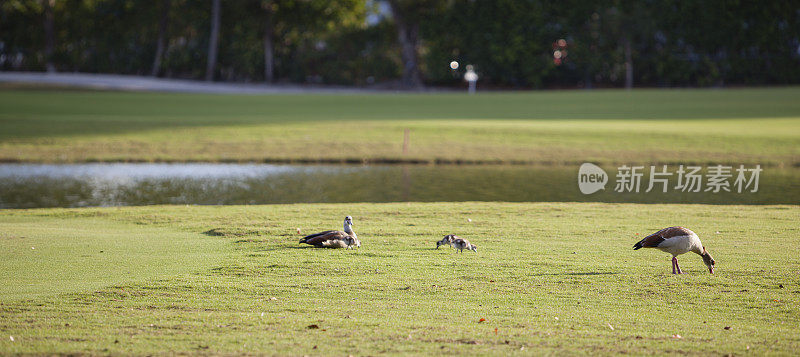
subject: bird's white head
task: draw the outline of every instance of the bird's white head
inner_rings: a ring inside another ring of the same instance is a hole
[[[345,217],[344,222],[344,232],[345,232],[352,235],[354,232],[352,228],[353,224],[353,220],[351,216],[350,217],[349,215]]]

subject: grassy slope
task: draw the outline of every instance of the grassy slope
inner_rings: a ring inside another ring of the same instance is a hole
[[[0,304],[0,352],[70,352],[125,353],[166,352],[320,354],[434,353],[455,354],[555,352],[572,353],[742,354],[746,352],[792,354],[800,347],[800,289],[798,245],[800,208],[796,206],[745,206],[507,203],[300,205],[204,207],[169,206],[62,210],[0,211],[3,241],[25,229],[15,222],[35,219],[43,227],[38,250],[70,240],[92,240],[91,236],[60,237],[58,227],[90,218],[106,229],[125,227],[133,232],[169,230],[225,243],[225,260],[189,274],[163,274],[160,280],[134,280],[89,292],[68,293],[25,300],[4,297]],[[655,250],[631,251],[632,244],[644,234],[675,223],[694,228],[718,261],[717,275],[708,274],[698,256],[683,256],[680,261],[687,275],[669,275],[669,256]],[[335,228],[343,215],[353,214],[363,246],[359,251],[321,250],[297,246],[296,226],[307,232]],[[455,231],[479,246],[479,253],[458,255],[447,249],[434,250],[434,240]],[[25,269],[47,269],[35,258]],[[3,266],[4,273],[24,269]]]
[[[777,88],[769,89],[593,91],[497,93],[468,96],[460,94],[406,95],[300,95],[244,96],[147,93],[2,90],[0,98],[0,160],[46,162],[154,160],[183,161],[309,161],[418,160],[422,161],[581,162],[588,160],[608,163],[631,162],[716,162],[796,165],[800,162],[800,88]],[[403,129],[411,128],[411,147],[407,156],[402,154]]]

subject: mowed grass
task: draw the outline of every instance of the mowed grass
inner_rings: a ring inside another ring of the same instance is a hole
[[[39,284],[39,273],[47,280],[55,248],[70,245],[77,263],[62,258],[63,270],[79,275],[98,269],[108,274],[109,284],[99,289],[94,278],[72,283],[73,293],[63,289],[32,297],[22,289],[4,287],[0,307],[0,353],[178,354],[183,353],[225,354],[238,353],[289,355],[315,354],[362,355],[408,353],[420,355],[439,354],[725,354],[792,355],[800,348],[800,231],[798,206],[651,205],[580,203],[397,203],[393,204],[313,204],[250,206],[158,206],[127,208],[56,209],[0,211],[0,238],[6,248],[25,250],[30,235],[43,255],[30,254],[20,265],[2,265],[3,276],[21,276],[13,284]],[[691,254],[679,257],[685,275],[671,275],[669,255],[655,250],[632,251],[633,243],[661,227],[681,224],[696,230],[717,261],[717,274],[710,276],[698,256]],[[305,233],[337,228],[345,215],[352,215],[363,247],[354,251],[317,249],[298,245],[297,227]],[[151,265],[150,270],[171,263],[121,251],[156,248],[131,246],[145,238],[189,268],[190,274],[166,270],[155,279],[127,275],[117,266]],[[456,233],[478,245],[478,253],[434,249],[434,242],[446,233]],[[97,256],[98,237],[107,235],[119,246],[106,252],[115,257],[83,265],[81,255]],[[223,260],[194,265],[185,258],[204,252]],[[172,237],[183,237],[198,244],[188,246]],[[87,226],[88,230],[62,230],[73,225]]]
[[[91,218],[76,218],[64,220],[38,216],[20,216],[16,217],[3,217],[0,238],[4,248],[0,253],[0,277],[4,283],[0,287],[0,301],[24,298],[33,298],[63,293],[90,290],[131,281],[192,272],[200,268],[219,263],[225,252],[225,242],[206,239],[190,233],[143,226],[125,222],[110,223],[106,220]]]
[[[341,95],[223,95],[0,89],[0,160],[38,162],[133,161],[378,162],[576,163],[590,161],[601,163],[716,163],[777,165],[792,166],[800,163],[800,87],[778,88],[709,90],[617,90],[489,93],[470,96],[460,93]],[[403,153],[403,130],[410,129],[408,153]]]

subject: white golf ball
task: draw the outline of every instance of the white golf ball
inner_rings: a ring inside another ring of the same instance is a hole
[[[460,64],[456,61],[452,61],[451,63],[450,61],[450,68],[454,70],[458,69],[459,65]]]

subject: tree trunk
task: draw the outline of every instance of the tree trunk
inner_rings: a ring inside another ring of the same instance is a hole
[[[151,73],[151,76],[157,77],[160,71],[162,60],[166,45],[167,27],[169,18],[170,0],[162,0],[162,7],[160,16],[159,27],[156,52]]]
[[[625,79],[625,89],[633,89],[633,74],[632,51],[630,38],[626,36],[624,39],[624,45],[625,67],[626,76]]]
[[[419,88],[423,86],[418,65],[418,58],[419,26],[415,23],[409,23],[404,13],[397,0],[390,0],[388,1],[396,23],[398,34],[398,39],[401,46],[401,55],[403,63],[403,86],[410,88]]]
[[[44,53],[47,72],[52,73],[57,72],[53,61],[53,57],[55,45],[54,15],[53,10],[54,0],[42,0],[44,15],[44,23],[43,23],[45,35],[45,44]]]
[[[264,54],[265,66],[264,68],[265,80],[268,84],[274,82],[274,33],[272,17],[273,15],[268,3],[266,10],[264,40]]]
[[[212,6],[211,25],[211,30],[209,42],[207,65],[205,79],[207,81],[212,81],[214,77],[214,71],[216,66],[218,47],[218,41],[220,25],[220,0],[213,0]]]

